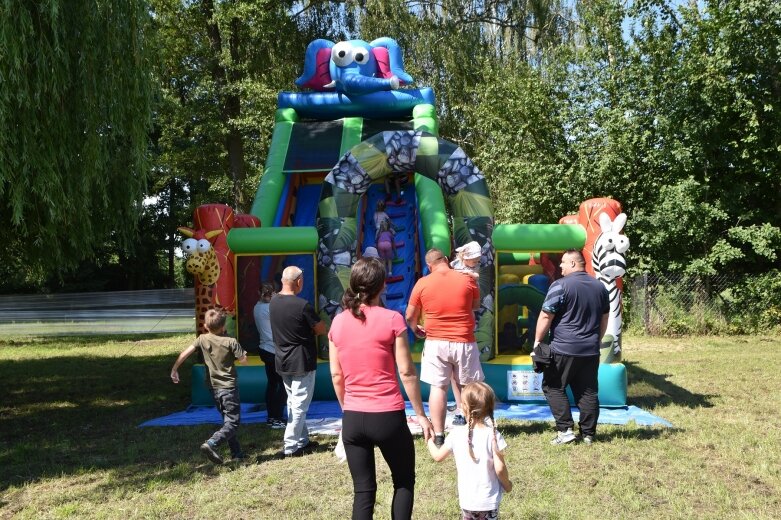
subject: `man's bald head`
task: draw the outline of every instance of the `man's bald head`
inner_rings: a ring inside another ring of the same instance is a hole
[[[288,281],[290,282],[298,280],[303,274],[302,270],[296,266],[288,266],[283,270],[282,275],[282,282]]]
[[[447,258],[441,250],[437,248],[432,248],[427,251],[425,257],[425,261],[427,265],[431,268],[443,261],[447,262]]]
[[[303,272],[299,267],[293,266],[288,266],[283,270],[281,279],[283,287],[283,293],[287,293],[298,294],[303,286],[302,280],[303,276]]]

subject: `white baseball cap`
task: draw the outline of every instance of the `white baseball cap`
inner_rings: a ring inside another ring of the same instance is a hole
[[[482,256],[481,247],[476,241],[472,241],[462,246],[457,248],[456,251],[463,254],[463,259],[467,260],[479,258]]]
[[[371,246],[368,246],[364,251],[362,256],[364,257],[371,258],[378,258],[380,257],[378,251],[375,247]]]

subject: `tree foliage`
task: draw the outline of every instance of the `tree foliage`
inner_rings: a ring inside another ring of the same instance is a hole
[[[626,230],[632,241],[630,270],[677,271],[706,275],[728,269],[750,274],[777,268],[781,244],[781,5],[771,0],[720,1],[520,0],[312,0],[308,1],[234,0],[149,0],[149,10],[132,1],[110,9],[100,2],[77,1],[65,12],[61,1],[50,0],[2,16],[3,78],[13,82],[0,96],[4,129],[0,142],[4,220],[14,223],[14,240],[31,252],[54,243],[61,258],[82,258],[86,233],[97,244],[113,243],[111,256],[132,263],[150,257],[123,250],[106,228],[126,230],[116,222],[137,223],[146,233],[137,237],[143,251],[158,250],[156,264],[167,266],[169,284],[174,276],[175,225],[188,222],[195,205],[222,201],[242,212],[250,206],[266,160],[278,91],[294,89],[307,45],[312,39],[395,38],[404,51],[405,66],[419,85],[434,87],[442,137],[459,143],[488,177],[499,222],[548,223],[574,211],[588,197],[611,196],[621,201],[630,218]],[[108,214],[110,222],[72,218],[75,199],[95,214]],[[153,119],[149,169],[143,168],[148,116]],[[112,63],[108,76],[91,79],[97,63]],[[151,61],[155,100],[151,113],[147,71]],[[139,203],[144,177],[148,178],[146,206]],[[77,18],[88,29],[75,31]]]
[[[0,234],[5,244],[15,244],[14,250],[4,249],[3,257],[15,256],[27,272],[17,276],[36,278],[35,271],[59,271],[95,254],[96,249],[110,236],[123,245],[131,242],[146,187],[151,96],[150,65],[147,51],[148,15],[145,2],[137,0],[118,2],[78,0],[43,0],[36,2],[3,2],[0,12],[0,198]]]

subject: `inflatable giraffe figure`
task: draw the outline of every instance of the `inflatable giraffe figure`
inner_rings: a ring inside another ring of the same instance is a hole
[[[232,317],[237,318],[237,300],[244,311],[240,319],[243,332],[238,330],[238,339],[253,344],[257,344],[257,329],[255,328],[251,310],[257,299],[257,293],[259,286],[259,259],[255,257],[245,257],[237,260],[227,244],[227,234],[233,227],[260,227],[260,221],[252,215],[236,214],[230,206],[219,204],[208,204],[197,207],[193,215],[194,228],[181,226],[177,229],[186,237],[181,247],[187,256],[186,268],[195,278],[196,324],[197,335],[206,332],[204,321],[206,312],[209,308],[221,308]],[[238,265],[238,281],[234,273]]]
[[[181,226],[177,229],[187,237],[182,244],[182,248],[187,257],[186,268],[195,278],[196,320],[196,334],[207,333],[204,322],[207,309],[219,307],[232,315],[235,311],[235,297],[233,259],[227,244],[226,237],[234,222],[234,212],[229,206],[218,204],[209,204],[196,207],[193,216],[194,228]]]

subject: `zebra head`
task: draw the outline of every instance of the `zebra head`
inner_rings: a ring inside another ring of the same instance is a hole
[[[626,261],[624,255],[630,246],[628,237],[620,233],[626,223],[627,217],[625,213],[618,214],[613,222],[606,213],[601,213],[599,217],[600,221],[601,233],[595,242],[592,253],[592,266],[595,272],[608,279],[613,280],[625,274],[626,270]]]

